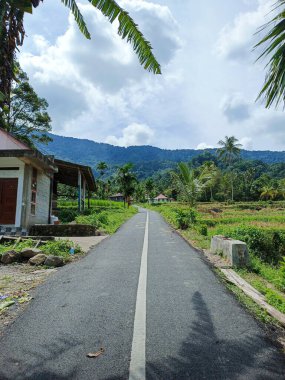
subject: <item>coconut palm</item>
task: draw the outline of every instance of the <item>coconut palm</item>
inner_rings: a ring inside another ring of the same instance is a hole
[[[278,195],[278,190],[273,187],[274,186],[269,185],[262,187],[262,191],[260,195],[260,199],[270,200],[274,200]]]
[[[25,12],[32,13],[33,7],[37,7],[42,0],[0,0],[0,111],[5,113],[5,108],[9,107],[9,103],[11,84],[14,77],[14,66],[15,54],[17,47],[22,45],[25,34],[23,22]],[[116,1],[112,0],[88,0],[91,4],[103,14],[112,23],[117,19],[119,24],[118,29],[118,34],[129,42],[138,56],[140,63],[147,70],[156,74],[161,74],[161,70],[160,66],[152,52],[152,48],[150,44],[144,37],[133,20],[125,10],[118,5]],[[86,38],[90,39],[91,37],[78,6],[76,0],[60,0],[64,5],[70,9],[80,30]]]
[[[271,21],[261,27],[258,32],[263,34],[266,29],[270,29],[267,33],[255,46],[255,48],[262,46],[265,48],[258,58],[259,59],[266,57],[268,57],[269,61],[266,66],[267,68],[267,72],[264,84],[259,94],[258,98],[264,98],[266,107],[268,108],[274,104],[277,106],[280,102],[285,103],[285,52],[284,54],[285,46],[285,0],[278,0],[274,5],[274,14],[277,10],[278,14],[273,17]]]
[[[225,136],[225,140],[221,140],[217,143],[222,147],[217,149],[218,158],[226,164],[229,171],[231,170],[231,167],[235,159],[237,159],[240,154],[240,152],[242,145],[238,143],[238,139],[237,139],[233,136],[227,137],[229,136]],[[230,174],[231,180],[231,199],[233,202],[234,198],[234,173],[231,172],[231,176]]]
[[[203,164],[200,168],[200,173],[199,178],[204,185],[205,189],[209,189],[210,191],[210,200],[212,201],[214,200],[213,195],[213,187],[216,185],[219,173],[219,171],[217,167],[213,161],[207,161],[203,163]]]
[[[202,182],[197,178],[195,178],[194,171],[190,169],[189,165],[183,162],[178,163],[178,172],[172,172],[173,178],[177,185],[178,191],[182,196],[187,203],[189,204],[190,208],[194,206],[197,200],[197,199],[203,188]]]
[[[105,163],[107,162],[101,161],[97,164],[96,168],[99,172],[100,173],[100,177],[101,177],[106,173],[104,172],[108,169],[108,165]]]

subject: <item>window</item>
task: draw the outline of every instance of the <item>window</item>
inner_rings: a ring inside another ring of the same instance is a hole
[[[32,174],[31,191],[31,214],[34,215],[36,214],[36,204],[37,186],[37,169],[33,168],[32,170]]]

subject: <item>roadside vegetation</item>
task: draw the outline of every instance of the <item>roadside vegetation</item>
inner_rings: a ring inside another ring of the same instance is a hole
[[[91,200],[89,209],[86,209],[80,213],[77,210],[76,201],[69,201],[63,200],[59,202],[59,206],[58,216],[61,222],[64,223],[76,222],[78,224],[88,224],[96,227],[96,229],[104,233],[111,234],[115,232],[119,227],[137,212],[136,208],[132,206],[128,207],[124,207],[124,203],[104,200]]]

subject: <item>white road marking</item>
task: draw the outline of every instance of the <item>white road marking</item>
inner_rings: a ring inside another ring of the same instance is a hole
[[[146,351],[146,298],[147,276],[147,266],[148,244],[149,213],[147,212],[146,222],[145,227],[145,231],[141,261],[139,278],[137,294],[133,337],[132,345],[131,358],[129,372],[129,380],[146,380],[146,359],[145,355]]]

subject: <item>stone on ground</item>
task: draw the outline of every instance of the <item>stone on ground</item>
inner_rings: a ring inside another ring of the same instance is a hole
[[[35,256],[29,259],[29,263],[32,265],[43,265],[45,262],[47,258],[46,254],[40,253]]]
[[[21,251],[21,253],[22,257],[28,259],[29,259],[39,254],[42,254],[42,251],[40,249],[34,248],[26,248]]]
[[[45,259],[44,265],[48,266],[57,267],[64,265],[64,263],[63,258],[58,256],[50,255],[51,256],[47,256],[46,261]]]
[[[16,252],[11,250],[12,251],[8,251],[3,254],[1,259],[1,263],[6,264],[10,264],[15,262],[19,262],[21,261],[21,257],[19,253]]]

